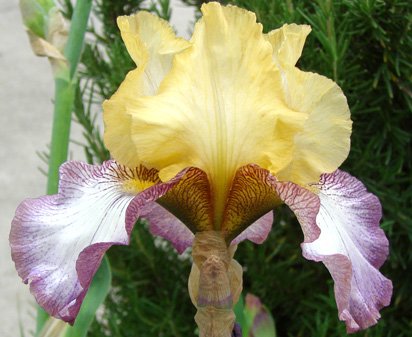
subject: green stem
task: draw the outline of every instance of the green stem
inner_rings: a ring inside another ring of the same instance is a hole
[[[76,72],[77,68],[80,58],[82,49],[89,16],[92,4],[92,0],[78,0],[76,3],[71,21],[71,25],[68,39],[67,43],[65,47],[64,54],[70,65],[70,77],[73,78]]]
[[[71,116],[75,96],[76,80],[76,70],[79,62],[88,20],[92,4],[92,0],[77,0],[71,21],[69,36],[64,52],[68,64],[62,63],[60,67],[55,74],[55,99],[52,133],[48,175],[47,190],[47,194],[54,194],[58,192],[59,170],[60,166],[67,158],[70,134]],[[48,314],[43,309],[39,308],[37,318],[36,335],[38,335],[48,318]]]
[[[53,124],[51,146],[50,153],[48,177],[47,190],[47,194],[54,194],[58,192],[59,168],[62,163],[67,160],[68,148],[69,140],[70,136],[71,116],[75,91],[75,85],[69,80],[62,77],[55,77],[55,100]],[[68,76],[68,69],[66,69],[67,74]]]
[[[50,154],[47,189],[47,194],[54,194],[58,192],[59,168],[62,163],[67,160],[71,121],[71,115],[75,94],[75,74],[79,61],[81,53],[89,15],[91,8],[92,0],[78,0],[73,13],[70,29],[69,36],[64,52],[64,54],[70,66],[70,71],[66,64],[62,64],[60,68],[55,75],[55,99],[54,114]]]

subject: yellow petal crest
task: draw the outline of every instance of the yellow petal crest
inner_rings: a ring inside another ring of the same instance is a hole
[[[118,175],[123,177],[121,188],[122,188],[124,192],[133,195],[135,195],[156,184],[160,182],[157,170],[153,169],[149,169],[141,165],[133,169],[121,165],[117,165],[118,172],[117,173]]]
[[[303,47],[306,39],[312,28],[308,25],[285,24],[280,28],[272,31],[265,35],[265,37],[271,44],[273,48],[273,59],[276,65],[287,65],[294,66],[302,54]]]
[[[203,18],[196,24],[190,48],[176,55],[172,69],[163,82],[156,96],[143,98],[128,105],[132,121],[132,139],[142,161],[146,165],[157,168],[162,179],[168,179],[187,166],[197,167],[206,172],[211,184],[212,203],[214,207],[215,224],[222,223],[223,210],[231,182],[238,168],[249,163],[256,163],[264,167],[270,164],[279,169],[286,166],[291,159],[288,149],[292,144],[296,122],[277,124],[278,118],[293,120],[297,114],[287,109],[284,104],[274,93],[281,89],[276,74],[277,70],[272,61],[272,47],[263,37],[261,25],[257,23],[254,13],[231,6],[223,7],[216,3],[211,3],[202,6]],[[116,157],[120,162],[124,159]]]

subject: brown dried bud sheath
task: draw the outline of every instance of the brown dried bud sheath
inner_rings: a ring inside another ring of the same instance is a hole
[[[242,268],[233,258],[236,247],[228,247],[222,233],[217,231],[206,231],[197,233],[194,240],[192,253],[193,259],[192,269],[189,278],[189,292],[193,303],[197,309],[195,320],[198,325],[200,332],[200,337],[231,337],[235,320],[235,316],[233,310],[233,305],[238,301],[242,288]]]

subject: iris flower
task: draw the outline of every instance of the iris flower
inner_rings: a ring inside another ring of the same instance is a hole
[[[101,165],[90,165],[79,162],[68,162],[61,166],[59,194],[26,200],[17,208],[10,235],[12,254],[18,273],[30,288],[38,303],[54,317],[73,323],[92,279],[106,251],[111,245],[126,245],[137,218],[148,219],[152,233],[170,241],[180,253],[193,244],[194,263],[189,280],[190,295],[198,311],[196,318],[202,336],[230,336],[234,321],[232,307],[241,292],[242,268],[233,258],[236,244],[245,239],[261,244],[266,238],[273,222],[272,210],[283,202],[294,212],[302,227],[304,238],[301,248],[304,258],[325,263],[335,283],[334,289],[340,320],[345,321],[348,332],[354,332],[375,324],[380,317],[379,309],[390,304],[393,284],[378,271],[388,255],[388,242],[380,226],[381,206],[377,197],[368,192],[361,182],[338,168],[346,158],[350,148],[351,120],[346,98],[335,82],[320,75],[298,69],[296,65],[310,30],[310,26],[290,24],[264,35],[254,13],[232,6],[225,7],[213,2],[202,6],[203,17],[196,23],[191,41],[178,38],[166,22],[146,12],[118,18],[118,24],[127,49],[137,67],[129,73],[115,94],[103,104],[105,125],[105,142],[113,158]]]

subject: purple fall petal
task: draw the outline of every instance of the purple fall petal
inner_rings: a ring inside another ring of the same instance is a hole
[[[179,176],[167,183],[154,185],[135,196],[126,191],[123,185],[126,181],[140,178],[157,183],[157,172],[142,167],[132,170],[126,168],[113,161],[108,161],[100,166],[94,166],[78,162],[70,162],[63,165],[60,170],[59,194],[55,195],[25,200],[18,208],[14,217],[10,234],[10,242],[12,254],[18,273],[25,283],[30,283],[31,291],[40,305],[54,317],[73,323],[93,277],[106,250],[112,245],[128,245],[130,233],[142,207],[162,196],[179,181]]]
[[[254,164],[250,164],[239,169],[235,181],[235,187],[232,187],[231,196],[225,219],[244,220],[252,220],[256,214],[266,210],[266,213],[240,233],[231,243],[236,244],[246,239],[258,244],[262,244],[267,237],[271,229],[273,221],[273,211],[267,212],[283,202],[289,206],[295,213],[298,219],[308,217],[310,214],[317,213],[319,209],[319,200],[317,196],[311,192],[297,185],[290,182],[280,182],[267,170],[260,167]],[[305,235],[312,240],[316,239],[320,232],[313,218],[313,223],[305,229]]]
[[[191,246],[195,235],[181,221],[168,211],[161,206],[153,202],[142,208],[140,216],[148,220],[150,232],[167,240],[175,247],[179,254],[183,253],[187,248]]]
[[[289,182],[279,182],[273,176],[269,176],[268,180],[275,190],[279,197],[294,213],[301,224],[304,222],[306,226],[302,226],[305,242],[311,242],[318,238],[320,234],[320,230],[316,223],[315,217],[319,210],[320,202],[316,194],[293,183]]]
[[[262,244],[266,239],[272,227],[273,221],[273,212],[271,211],[264,215],[251,225],[248,227],[234,239],[231,243],[233,245],[238,244],[245,240],[249,240],[257,244]]]
[[[349,333],[355,332],[375,324],[380,317],[379,310],[383,307],[389,305],[392,293],[392,283],[377,270],[384,262],[388,254],[388,242],[383,231],[379,226],[381,215],[381,206],[377,197],[368,192],[362,183],[345,172],[337,171],[332,174],[323,174],[318,186],[320,190],[319,196],[320,204],[319,213],[306,216],[299,219],[305,234],[305,241],[302,245],[303,254],[305,258],[323,262],[330,272],[335,282],[335,293],[340,319],[345,321]],[[318,238],[314,239],[313,235],[308,236],[306,232],[312,233],[314,216],[321,232]]]

